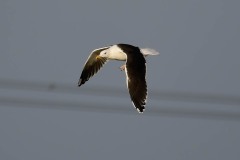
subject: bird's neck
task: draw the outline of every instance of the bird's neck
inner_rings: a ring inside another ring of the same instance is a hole
[[[126,54],[125,54],[122,52],[113,52],[115,53],[111,53],[108,58],[109,59],[123,61],[125,61],[127,57]]]

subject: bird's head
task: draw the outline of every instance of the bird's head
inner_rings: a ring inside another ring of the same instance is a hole
[[[106,50],[101,51],[99,55],[99,57],[108,58],[109,58],[110,53],[108,48],[107,50],[106,48]]]
[[[99,57],[101,57],[114,60],[126,60],[126,54],[124,54],[122,50],[116,45],[112,45],[114,46],[111,46],[107,49],[100,52]]]

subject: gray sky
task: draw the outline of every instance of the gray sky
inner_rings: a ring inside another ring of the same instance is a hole
[[[161,159],[168,160],[177,159],[212,160],[239,159],[240,136],[240,75],[239,71],[240,65],[240,40],[239,1],[209,0],[194,0],[130,1],[82,1],[44,0],[40,1],[32,0],[9,0],[0,2],[0,120],[0,160],[85,159]],[[77,82],[84,64],[91,50],[116,43],[128,43],[142,47],[154,48],[160,52],[160,56],[147,57],[147,77],[149,93],[146,111],[143,115],[139,115],[130,102],[125,83],[125,74],[118,69],[122,62],[110,62],[81,88],[77,88]]]

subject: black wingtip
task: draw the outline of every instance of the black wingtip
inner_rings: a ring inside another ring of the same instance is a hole
[[[78,82],[78,87],[79,87],[83,84],[85,84],[81,81],[83,80],[81,78]]]
[[[140,107],[142,108],[137,108],[137,110],[141,115],[145,109],[145,107]]]
[[[78,87],[80,87],[82,84],[83,83],[78,83]]]

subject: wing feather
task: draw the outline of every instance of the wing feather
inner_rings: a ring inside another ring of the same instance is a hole
[[[93,51],[92,52],[88,58],[83,68],[81,75],[79,79],[78,84],[79,87],[85,83],[85,82],[89,80],[89,78],[90,78],[100,70],[107,61],[107,58],[99,57],[97,57],[100,53],[102,51],[109,48],[110,47],[102,47],[104,48],[100,48]]]
[[[146,61],[143,55],[140,51],[138,52],[134,52],[128,51],[126,52],[125,52],[127,56],[126,65],[125,71],[126,73],[127,84],[130,96],[133,103],[133,104],[140,113],[144,111],[146,103],[147,96],[147,92],[146,73]]]

